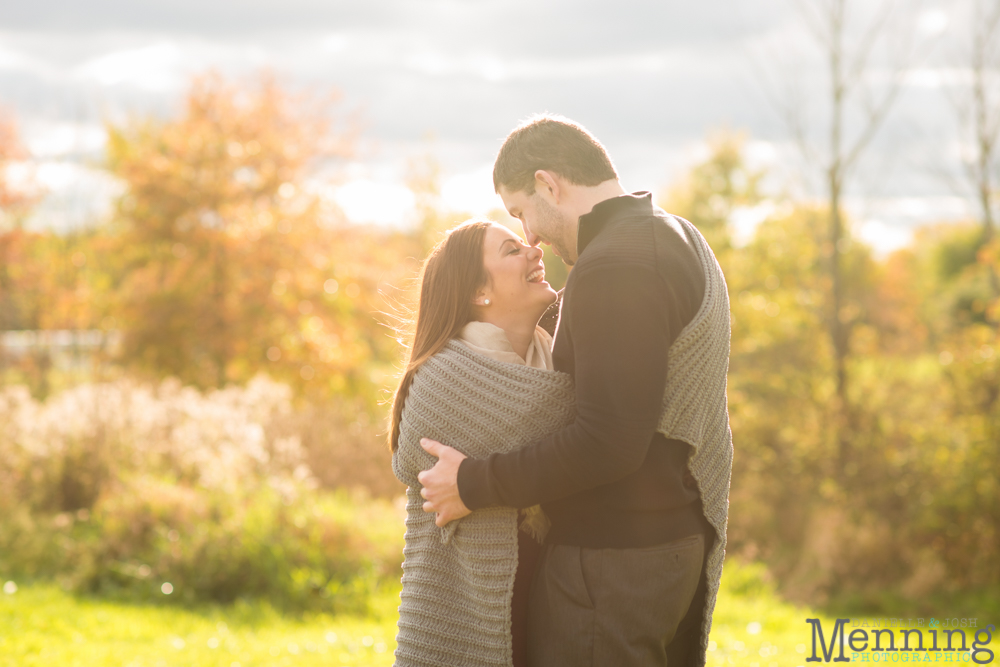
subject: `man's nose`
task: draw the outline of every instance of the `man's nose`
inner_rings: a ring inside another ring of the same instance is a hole
[[[531,232],[526,222],[522,221],[521,224],[527,244],[531,246],[537,246],[540,240],[539,237]]]

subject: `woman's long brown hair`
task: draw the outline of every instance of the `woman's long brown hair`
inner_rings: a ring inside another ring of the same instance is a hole
[[[420,295],[413,341],[408,362],[393,400],[389,445],[394,453],[397,449],[403,407],[415,374],[422,364],[443,349],[473,317],[473,300],[478,289],[487,283],[488,277],[483,261],[483,251],[486,232],[492,222],[479,220],[464,223],[449,232],[446,238],[433,249],[423,267],[420,280]]]

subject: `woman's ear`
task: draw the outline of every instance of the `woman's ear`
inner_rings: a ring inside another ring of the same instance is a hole
[[[477,306],[484,307],[491,305],[491,300],[484,291],[480,290],[476,294],[473,299],[473,304]]]

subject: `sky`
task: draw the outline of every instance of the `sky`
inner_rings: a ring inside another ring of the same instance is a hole
[[[769,171],[768,187],[774,199],[817,196],[821,190],[817,164],[804,158],[781,111],[792,99],[808,125],[805,143],[821,150],[825,119],[823,63],[800,7],[820,0],[674,0],[599,2],[595,0],[382,0],[365,2],[332,0],[92,1],[0,2],[0,105],[14,113],[31,154],[32,172],[50,193],[34,218],[37,223],[61,229],[86,224],[106,215],[120,186],[100,171],[105,123],[148,114],[167,117],[176,112],[192,76],[214,68],[230,78],[249,78],[267,68],[289,85],[340,91],[340,111],[357,115],[362,129],[356,154],[338,173],[332,192],[350,219],[402,226],[413,220],[413,199],[404,184],[408,162],[429,155],[442,164],[442,198],[448,208],[479,214],[502,205],[492,190],[491,165],[504,136],[523,118],[538,112],[559,113],[581,122],[607,146],[627,189],[662,192],[708,154],[707,138],[725,129],[746,132],[748,161]],[[905,78],[892,111],[848,182],[846,203],[861,236],[882,253],[907,243],[914,226],[972,213],[959,178],[962,145],[952,101],[963,91],[962,47],[968,31],[968,1],[898,0],[887,44],[906,46],[875,51],[865,80],[877,96],[889,78],[885,55],[905,53]],[[744,237],[767,209],[743,212],[738,221]],[[868,17],[861,8],[853,15],[861,27]]]

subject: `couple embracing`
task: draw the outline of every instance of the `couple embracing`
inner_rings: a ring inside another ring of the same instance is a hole
[[[477,220],[454,228],[425,261],[411,355],[393,402],[391,440],[395,475],[409,486],[396,666],[550,666],[703,665],[724,556],[732,452],[725,391],[730,337],[729,303],[724,278],[711,249],[693,225],[654,206],[649,192],[626,193],[603,146],[581,126],[558,116],[539,116],[516,128],[505,140],[494,166],[494,185],[509,213],[522,222],[524,241],[499,224]],[[539,243],[548,243],[572,270],[561,297],[545,281]]]

